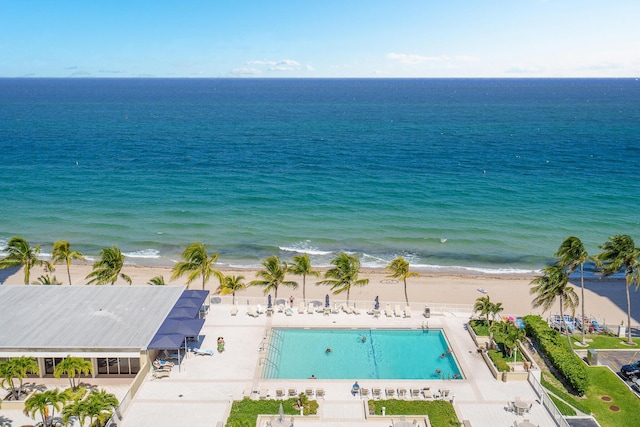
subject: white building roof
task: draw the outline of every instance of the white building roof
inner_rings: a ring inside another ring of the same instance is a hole
[[[107,350],[136,351],[146,348],[161,324],[184,290],[184,286],[88,286],[2,285],[0,289],[0,352],[31,351],[103,351]]]

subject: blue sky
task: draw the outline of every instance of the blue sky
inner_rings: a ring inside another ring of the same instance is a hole
[[[0,0],[0,77],[421,77],[636,77],[640,75],[640,0],[338,0],[307,1],[265,0],[260,1],[172,0],[58,0]]]

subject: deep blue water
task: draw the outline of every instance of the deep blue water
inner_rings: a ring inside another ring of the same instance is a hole
[[[102,247],[118,244],[133,263],[171,263],[190,242],[202,241],[228,265],[256,265],[267,255],[293,256],[296,251],[308,251],[316,265],[325,265],[340,249],[360,254],[364,265],[382,266],[399,253],[416,266],[469,267],[504,271],[538,269],[548,262],[562,240],[572,234],[581,238],[591,253],[613,233],[631,234],[640,244],[640,82],[634,79],[569,79],[565,80],[505,79],[343,79],[320,80],[200,79],[0,79],[0,245],[16,234],[50,252],[52,241],[64,239],[87,255],[97,255]]]

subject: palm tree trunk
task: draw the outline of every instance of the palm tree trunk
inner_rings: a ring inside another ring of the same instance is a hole
[[[407,292],[407,286],[406,279],[404,279],[404,287],[405,299],[408,306],[409,304]]]
[[[631,322],[631,318],[630,311],[631,313],[630,303],[630,299],[629,288],[631,284],[632,283],[628,280],[631,278],[627,277],[627,280],[625,284],[626,289],[627,309],[627,335],[628,339],[627,344],[632,345],[633,345],[633,341],[632,340],[630,324]]]
[[[67,265],[67,270],[69,282],[69,285],[72,285],[70,273],[70,267],[68,263]]]
[[[585,336],[585,324],[584,301],[584,288],[583,263],[581,263],[580,266],[581,289],[581,323],[582,345],[586,347]]]
[[[561,296],[559,297],[560,305],[561,326],[564,326],[565,332],[570,348],[572,348],[572,344],[570,338],[568,325],[564,318],[563,307],[563,297]]]
[[[303,302],[306,306],[306,276],[307,275],[303,274]]]

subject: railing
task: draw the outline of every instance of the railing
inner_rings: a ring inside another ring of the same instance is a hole
[[[567,421],[556,406],[552,399],[549,396],[544,388],[540,383],[533,375],[529,374],[529,382],[534,390],[538,395],[543,405],[555,421],[556,426],[561,427],[571,427]]]

